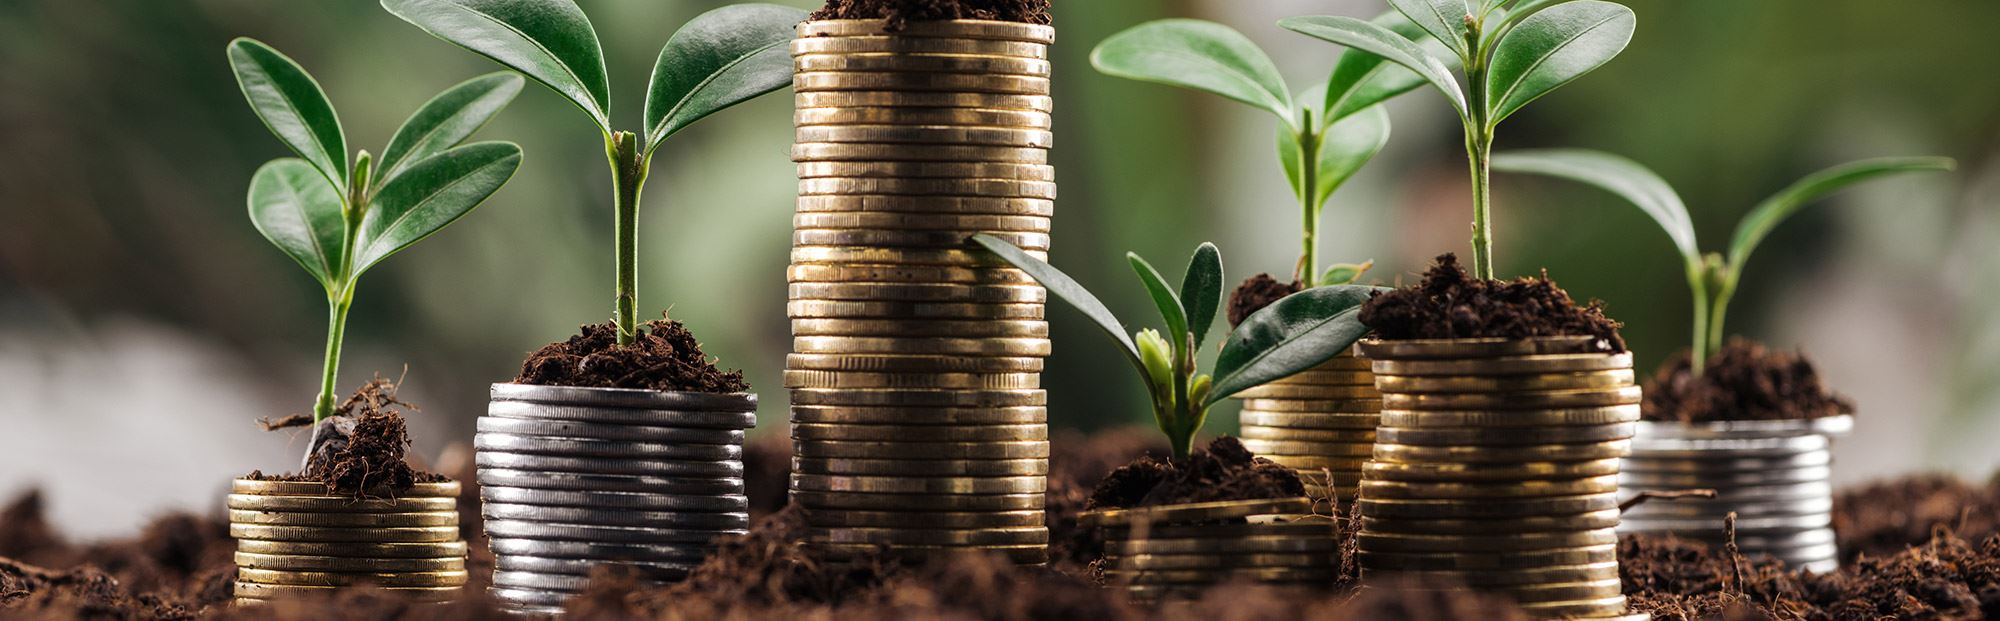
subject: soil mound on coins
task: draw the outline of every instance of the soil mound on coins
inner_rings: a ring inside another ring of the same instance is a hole
[[[407,462],[407,453],[411,443],[403,410],[418,411],[415,406],[397,399],[397,384],[379,376],[364,385],[335,409],[332,415],[319,422],[312,449],[303,474],[266,475],[259,471],[245,476],[249,479],[325,482],[335,493],[361,495],[387,490],[391,492],[408,489],[417,483],[445,481],[444,476],[416,470]]]
[[[1267,273],[1260,273],[1245,280],[1232,293],[1227,303],[1226,316],[1232,327],[1239,325],[1252,314],[1302,289],[1302,283],[1296,280],[1289,283],[1280,282]]]
[[[1731,338],[1707,363],[1702,376],[1693,376],[1690,351],[1682,350],[1665,362],[1645,385],[1642,415],[1647,420],[1695,423],[1702,422],[1748,420],[1802,420],[1854,413],[1853,403],[1826,389],[1812,364],[1801,353],[1769,349],[1745,338]]]
[[[1150,453],[1164,453],[1169,450],[1157,430],[1136,426],[1125,426],[1088,434],[1073,429],[1053,430],[1050,445],[1051,450],[1045,521],[1050,533],[1049,555],[1051,568],[1080,572],[1102,554],[1104,542],[1101,529],[1080,527],[1077,516],[1088,506],[1094,487],[1119,467]]]
[[[828,0],[824,6],[810,16],[810,20],[849,19],[884,19],[892,32],[908,22],[965,19],[994,20],[1046,25],[1051,23],[1050,0]]]
[[[640,328],[633,344],[618,346],[616,328],[611,322],[581,326],[579,334],[564,341],[547,345],[530,355],[514,383],[533,385],[641,389],[665,391],[715,393],[747,392],[749,388],[740,371],[722,372],[704,352],[695,337],[678,321],[663,319],[648,322]]]
[[[1141,507],[1200,502],[1298,497],[1306,494],[1303,483],[1294,470],[1253,454],[1235,437],[1223,436],[1214,440],[1204,449],[1196,449],[1183,461],[1161,461],[1147,455],[1115,470],[1098,484],[1088,501],[1086,509]]]
[[[1376,294],[1362,306],[1359,317],[1379,338],[1392,340],[1482,338],[1516,339],[1547,336],[1595,336],[1600,352],[1625,352],[1625,344],[1618,332],[1622,324],[1605,316],[1600,300],[1581,306],[1544,273],[1540,278],[1521,278],[1509,281],[1475,279],[1459,265],[1454,254],[1440,255],[1420,283]]]

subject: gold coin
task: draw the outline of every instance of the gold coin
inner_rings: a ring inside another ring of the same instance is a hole
[[[456,541],[459,536],[459,528],[455,526],[375,528],[286,526],[232,523],[229,527],[232,538],[308,542],[359,542],[378,543],[439,542]]]
[[[1363,464],[1367,463],[1367,458],[1363,456],[1322,455],[1318,454],[1293,455],[1275,454],[1259,454],[1259,456],[1298,470],[1331,470],[1337,472],[1359,472]]]
[[[1339,386],[1302,385],[1281,383],[1271,383],[1258,386],[1238,393],[1236,397],[1243,399],[1274,400],[1308,400],[1327,401],[1350,400],[1370,400],[1383,398],[1374,386],[1361,386],[1357,385]]]
[[[1103,509],[1084,511],[1078,515],[1078,524],[1085,526],[1128,526],[1136,523],[1169,524],[1192,522],[1207,522],[1261,515],[1299,514],[1311,512],[1313,502],[1303,497],[1286,498],[1205,502],[1133,508]]]
[[[1273,384],[1308,386],[1366,386],[1371,387],[1375,386],[1373,373],[1365,370],[1352,371],[1342,370],[1308,370],[1271,382]]]
[[[1371,480],[1362,482],[1362,493],[1369,498],[1396,499],[1469,499],[1565,496],[1616,492],[1618,488],[1616,474],[1567,480],[1540,480],[1485,482],[1417,482]]]
[[[239,551],[234,554],[235,563],[241,568],[271,570],[351,572],[416,572],[465,571],[465,558],[461,556],[419,558],[380,558],[259,554]]]
[[[1046,527],[969,529],[916,529],[851,527],[833,528],[806,528],[805,540],[817,543],[846,544],[862,544],[877,543],[898,546],[906,544],[923,545],[1014,545],[1045,544],[1049,541]]]
[[[929,391],[854,389],[834,390],[796,389],[791,391],[793,406],[885,406],[909,408],[924,407],[953,408],[985,408],[1047,405],[1047,392],[1039,389],[1022,390],[948,391]]]
[[[1032,303],[1014,304],[976,304],[876,301],[834,301],[794,299],[787,304],[788,317],[797,318],[872,318],[947,319],[1002,319],[1006,320],[1027,319],[1036,320],[1044,318],[1045,305]]]
[[[240,510],[326,513],[392,513],[456,511],[457,497],[421,497],[358,499],[348,496],[278,496],[251,494],[229,494],[226,500],[227,508]]]
[[[1044,476],[985,477],[900,477],[841,475],[826,475],[795,473],[790,476],[791,489],[828,492],[853,492],[903,494],[1017,494],[1046,492],[1048,479]]]
[[[1376,460],[1409,463],[1499,463],[1537,461],[1580,461],[1623,457],[1630,452],[1631,440],[1617,440],[1585,444],[1499,447],[1477,447],[1413,446],[1394,443],[1381,439],[1379,435],[1373,453]]]
[[[790,266],[787,271],[788,282],[898,283],[903,284],[937,283],[991,285],[1033,285],[1039,283],[1025,273],[1016,270],[941,266],[880,265],[843,265],[806,264]]]
[[[792,264],[878,264],[901,265],[936,265],[1011,268],[1003,259],[983,250],[933,249],[900,248],[795,246],[791,253]],[[1046,252],[1030,250],[1027,254],[1040,258],[1046,257]]]
[[[1229,568],[1205,570],[1155,570],[1130,572],[1118,571],[1105,571],[1107,581],[1142,585],[1163,584],[1207,584],[1240,580],[1263,582],[1304,583],[1320,583],[1331,584],[1337,577],[1337,572],[1333,567],[1317,568],[1276,568],[1257,567],[1253,568]]]
[[[1623,595],[1618,596],[1584,600],[1537,602],[1518,602],[1520,606],[1534,616],[1545,618],[1577,618],[1602,619],[1610,617],[1623,618],[1628,606],[1627,598]],[[1641,612],[1640,619],[1646,619],[1651,617]]]
[[[330,496],[351,497],[355,495],[332,493],[326,484],[317,482],[234,479],[231,488],[231,494],[267,496],[310,496],[323,497]],[[407,489],[395,490],[384,488],[367,490],[362,497],[386,499],[418,497],[458,497],[461,491],[460,483],[454,481],[418,483]]]
[[[807,458],[794,457],[792,461],[792,472],[811,474],[865,475],[880,476],[1032,476],[1048,474],[1049,466],[1047,459],[963,460],[926,460]]]
[[[794,456],[804,458],[939,459],[950,460],[1003,459],[1046,459],[1050,453],[1047,441],[998,442],[878,442],[856,441],[793,441]]]
[[[316,542],[278,541],[255,539],[242,539],[237,542],[237,553],[282,556],[315,556],[372,559],[464,558],[468,552],[468,545],[462,541],[415,543],[339,542]]]
[[[1277,416],[1288,416],[1294,413],[1313,416],[1328,414],[1355,414],[1364,415],[1372,419],[1381,408],[1380,398],[1354,399],[1285,399],[1247,398],[1237,397],[1243,401],[1244,410],[1253,410]]]
[[[1107,563],[1114,570],[1123,573],[1138,573],[1161,570],[1192,570],[1242,568],[1318,568],[1332,567],[1337,563],[1331,551],[1319,553],[1210,555],[1163,555],[1141,554],[1118,556],[1115,563]]]
[[[1051,221],[1048,217],[965,214],[917,214],[894,212],[808,212],[795,215],[794,226],[798,228],[817,229],[867,229],[989,231],[1048,233],[1051,229]]]
[[[986,55],[914,54],[808,54],[794,57],[794,71],[799,72],[885,72],[989,74],[1047,77],[1052,74],[1052,63],[1046,60]]]
[[[1053,200],[1057,198],[1057,185],[1051,182],[989,179],[930,178],[833,177],[800,179],[798,195],[906,195],[929,196],[963,196],[1036,199]]]
[[[1381,374],[1376,375],[1376,384],[1381,391],[1401,393],[1478,393],[1565,390],[1599,390],[1630,386],[1634,381],[1634,373],[1630,368],[1583,373],[1487,376],[1408,376]]]
[[[788,286],[791,299],[852,300],[886,300],[932,302],[989,303],[1044,303],[1047,297],[1046,290],[1039,286],[993,286],[942,284],[821,283],[793,283]]]
[[[1376,435],[1373,430],[1323,429],[1301,429],[1252,425],[1243,425],[1238,435],[1243,439],[1250,439],[1280,441],[1298,441],[1372,444]]]
[[[1622,597],[1622,584],[1614,574],[1612,577],[1586,581],[1546,584],[1520,585],[1507,585],[1503,590],[1509,596],[1520,602],[1566,602],[1583,600],[1592,601],[1617,597]]]
[[[273,512],[233,509],[228,512],[231,524],[250,524],[318,527],[404,527],[457,526],[459,514],[455,511],[405,513],[335,513]]]
[[[1356,344],[1360,353],[1379,362],[1384,360],[1435,359],[1451,360],[1559,354],[1603,353],[1610,345],[1590,336],[1554,336],[1515,339],[1501,338],[1482,338],[1415,340],[1397,340],[1365,339]]]
[[[1051,81],[1048,77],[992,74],[919,73],[903,72],[844,72],[808,71],[794,73],[793,86],[795,91],[893,91],[968,92],[1046,96],[1050,94]]]
[[[990,337],[1015,338],[1047,338],[1049,334],[1048,322],[1039,320],[929,320],[907,319],[823,319],[802,318],[791,320],[793,336],[852,336],[977,338]]]
[[[825,108],[797,108],[794,114],[795,125],[947,125],[998,127],[1047,130],[1052,128],[1052,115],[1046,112],[1022,110],[995,110],[975,108],[899,108],[877,107],[829,107]],[[955,176],[994,177],[983,174],[959,175],[922,174],[914,175],[897,174],[888,176],[915,176],[920,177]],[[1042,167],[1050,172],[1049,178],[1035,180],[1052,180],[1052,168]],[[857,175],[809,175],[814,176],[861,176]]]
[[[1459,428],[1437,427],[1398,427],[1382,426],[1377,431],[1377,439],[1384,442],[1418,446],[1497,446],[1567,444],[1612,441],[1631,438],[1635,430],[1634,423],[1616,423],[1605,425],[1526,427],[1465,427]]]
[[[465,570],[424,572],[383,572],[379,573],[290,571],[255,569],[239,567],[237,571],[237,579],[242,582],[277,585],[320,586],[334,587],[367,584],[389,587],[455,587],[465,584],[468,574]]]
[[[1500,463],[1489,464],[1371,462],[1362,469],[1373,479],[1395,481],[1509,481],[1539,479],[1560,479],[1616,475],[1620,472],[1620,459],[1598,459],[1583,461]]]
[[[1129,523],[1103,524],[1107,541],[1145,541],[1211,539],[1238,539],[1248,537],[1282,536],[1305,538],[1334,538],[1338,533],[1338,525],[1331,517],[1287,514],[1296,519],[1227,524],[1207,523],[1219,520],[1190,520],[1177,518],[1170,522],[1154,521],[1150,523],[1134,516]],[[1224,520],[1250,518],[1278,518],[1276,514],[1255,513],[1237,518],[1220,518]],[[1290,509],[1291,501],[1306,500],[1302,497],[1287,499],[1273,499],[1287,502],[1279,509]],[[1172,509],[1189,506],[1185,504],[1154,507],[1152,509]],[[1220,501],[1227,502],[1249,503],[1261,501]],[[1272,500],[1264,501],[1269,507]],[[1210,505],[1220,503],[1196,503]]]
[[[961,425],[857,425],[793,423],[791,427],[791,437],[797,440],[911,441],[916,442],[1036,441],[1048,440],[1048,428],[1046,424],[967,426]]]
[[[985,512],[916,512],[894,511],[861,511],[822,509],[807,512],[807,522],[816,527],[846,527],[920,529],[982,529],[1045,528],[1045,512],[1038,510]]]
[[[1432,411],[1386,410],[1381,412],[1381,423],[1386,426],[1416,428],[1443,427],[1544,427],[1602,425],[1637,422],[1640,417],[1640,405],[1628,405],[1593,408],[1537,410],[1469,411]]]
[[[1408,500],[1365,497],[1357,501],[1358,512],[1364,517],[1383,518],[1456,519],[1501,519],[1540,516],[1574,515],[1598,511],[1617,509],[1619,503],[1616,494],[1604,493],[1562,497],[1491,499],[1468,501],[1456,499]]]
[[[961,373],[871,373],[838,371],[788,370],[784,372],[784,386],[788,388],[813,388],[832,389],[855,388],[958,390],[970,389],[991,390],[1032,389],[1040,387],[1040,373],[999,373],[983,374]]]
[[[795,109],[832,108],[896,108],[975,109],[1030,112],[1048,114],[1052,112],[1054,98],[1046,96],[956,92],[864,91],[795,92]]]
[[[953,407],[857,407],[835,406],[792,406],[791,421],[795,423],[910,425],[919,424],[954,425],[992,425],[1047,424],[1047,407],[1037,406],[969,408]]]
[[[799,143],[870,143],[948,145],[971,145],[1040,148],[1045,149],[1053,147],[1053,134],[1050,130],[944,125],[795,125],[795,141]],[[884,192],[889,193],[928,193],[951,194],[956,192]],[[1042,198],[1054,198],[1053,196],[1027,195]]]
[[[796,202],[798,213],[846,213],[865,212],[910,213],[925,215],[991,215],[1037,217],[1045,218],[1053,216],[1054,204],[1053,200],[1016,198],[923,196],[864,195],[820,196],[800,196]],[[985,263],[1007,265],[995,258]]]
[[[1363,529],[1374,532],[1424,534],[1506,535],[1514,533],[1546,533],[1617,528],[1619,521],[1619,512],[1615,509],[1564,516],[1536,516],[1506,519],[1415,519],[1402,517],[1390,519],[1367,517],[1362,519]]]
[[[1044,510],[1047,504],[1045,493],[981,495],[964,495],[932,494],[926,495],[858,493],[852,492],[818,492],[807,490],[790,490],[790,497],[809,512],[830,509],[864,510],[871,511],[963,512]]]
[[[944,249],[966,247],[974,232],[958,231],[819,229],[795,229],[792,238],[796,246],[879,246]],[[1006,232],[994,231],[987,234],[1026,250],[1049,250],[1050,236],[1044,233]]]
[[[1281,441],[1250,439],[1242,440],[1244,447],[1257,454],[1297,455],[1366,457],[1372,453],[1370,443]]]
[[[974,358],[951,356],[856,356],[814,354],[787,354],[786,363],[787,370],[810,370],[888,372],[954,372],[977,373],[1039,373],[1044,367],[1044,359],[1031,357],[1012,358],[998,357]]]
[[[1641,400],[1641,389],[1637,386],[1624,386],[1615,389],[1455,394],[1420,394],[1388,393],[1383,396],[1383,409],[1396,410],[1496,410],[1589,408],[1636,404]]]
[[[980,162],[1047,165],[1049,149],[1039,148],[971,145],[896,144],[847,143],[797,143],[792,147],[793,160],[799,162],[824,161],[906,161],[929,162]]]
[[[1370,551],[1358,551],[1357,558],[1364,569],[1407,571],[1509,571],[1542,567],[1582,565],[1617,561],[1617,545],[1593,545],[1574,548],[1477,553],[1467,552],[1407,553],[1382,553]]]
[[[1278,412],[1254,410],[1247,407],[1239,413],[1239,422],[1245,426],[1264,426],[1287,429],[1372,430],[1379,424],[1379,417],[1374,414],[1326,412]]]
[[[1048,47],[1046,43],[1008,40],[991,40],[902,36],[896,36],[799,37],[790,43],[790,51],[793,57],[810,54],[890,53],[901,54],[977,54],[1009,56],[1033,59],[1047,59]]]
[[[1616,546],[1617,534],[1611,529],[1550,533],[1518,533],[1498,535],[1428,535],[1383,533],[1364,530],[1357,535],[1357,549],[1371,553],[1426,552],[1483,552],[1528,551],[1609,545]]]
[[[1479,570],[1425,571],[1425,577],[1445,578],[1477,587],[1498,587],[1504,589],[1516,586],[1565,584],[1619,579],[1618,564],[1615,560],[1592,563],[1525,568],[1510,568],[1503,571]]]
[[[1013,357],[1047,357],[1052,347],[1048,338],[948,338],[926,337],[900,338],[884,337],[810,336],[793,338],[794,352],[824,354],[876,354],[953,355]]]
[[[306,596],[321,596],[329,594],[340,587],[324,586],[290,585],[256,583],[237,580],[233,586],[234,595],[241,599],[268,600]],[[409,587],[383,587],[386,591],[421,602],[440,602],[454,599],[463,593],[463,585],[447,586]]]
[[[1190,555],[1200,558],[1213,558],[1247,554],[1291,554],[1330,553],[1337,550],[1338,542],[1331,537],[1303,537],[1286,535],[1282,536],[1249,536],[1230,538],[1188,539],[1116,539],[1105,541],[1106,555],[1121,556],[1144,554],[1157,555]]]
[[[1004,21],[967,19],[936,21],[908,21],[892,31],[880,19],[833,19],[805,21],[797,26],[798,38],[875,36],[909,38],[984,39],[1027,42],[1046,45],[1054,43],[1055,31],[1052,26]]]
[[[1483,376],[1580,373],[1617,370],[1628,370],[1632,368],[1632,355],[1628,352],[1614,354],[1598,353],[1530,355],[1464,360],[1377,360],[1372,369],[1381,374],[1404,376]]]

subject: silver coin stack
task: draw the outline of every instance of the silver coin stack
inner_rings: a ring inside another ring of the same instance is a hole
[[[1805,420],[1766,420],[1689,423],[1641,422],[1630,454],[1622,463],[1619,477],[1621,494],[1625,500],[1644,492],[1671,492],[1710,488],[1718,494],[1713,499],[1691,498],[1647,501],[1623,514],[1619,532],[1666,533],[1719,545],[1725,540],[1725,515],[1736,513],[1736,544],[1746,556],[1772,556],[1792,567],[1824,573],[1838,568],[1838,551],[1831,525],[1832,496],[1830,447],[1833,438],[1852,430],[1851,415]]]
[[[754,425],[757,400],[753,394],[718,394],[494,384],[488,415],[478,419],[475,448],[486,533],[497,563],[490,593],[515,612],[556,614],[568,597],[582,590],[591,567],[609,562],[640,567],[661,583],[682,578],[714,550],[718,536],[747,533],[749,518],[743,484],[742,444],[745,430]]]

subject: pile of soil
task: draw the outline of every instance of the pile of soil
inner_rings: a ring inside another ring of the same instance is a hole
[[[1974,619],[2000,616],[2000,536],[1989,536],[1975,544],[1942,529],[1930,541],[1887,557],[1861,559],[1841,571],[1825,575],[1787,571],[1777,561],[1756,563],[1707,546],[1666,537],[1625,537],[1620,544],[1621,571],[1627,594],[1635,608],[1652,612],[1655,619],[1670,621],[1701,619],[1753,620],[1826,619]]]
[[[1880,481],[1843,489],[1836,494],[1833,523],[1844,563],[1862,556],[1889,556],[1900,553],[1913,543],[1927,540],[1939,526],[1947,527],[1960,537],[1970,540],[1978,540],[2000,533],[2000,475],[1979,485],[1949,475],[1928,474]]]
[[[1247,279],[1232,292],[1227,304],[1226,317],[1232,327],[1240,325],[1247,317],[1287,296],[1298,292],[1303,289],[1302,282],[1295,280],[1289,283],[1280,282],[1267,273],[1260,273]]]
[[[899,30],[906,22],[963,19],[994,20],[1046,25],[1052,23],[1050,12],[1050,0],[827,0],[825,6],[812,14],[809,20],[848,19],[884,19],[890,31]]]
[[[1115,470],[1095,487],[1085,509],[1144,507],[1197,502],[1297,497],[1306,495],[1304,484],[1294,470],[1253,454],[1234,437],[1224,436],[1214,440],[1204,449],[1196,449],[1183,461],[1161,461],[1147,454]]]
[[[1089,434],[1074,430],[1057,430],[1052,434],[1045,521],[1050,533],[1050,563],[1052,569],[1081,573],[1090,563],[1101,556],[1104,543],[1101,529],[1080,527],[1077,516],[1088,507],[1094,487],[1119,467],[1152,453],[1162,454],[1170,451],[1156,429],[1130,426]]]
[[[1741,338],[1732,338],[1707,361],[1703,375],[1693,376],[1691,351],[1684,349],[1665,362],[1643,388],[1642,416],[1647,420],[1691,423],[1742,420],[1799,420],[1851,414],[1855,411],[1851,402],[1825,388],[1813,365],[1801,353],[1768,349],[1759,343]]]
[[[335,493],[357,495],[405,490],[420,482],[433,482],[449,480],[440,475],[419,471],[408,464],[407,453],[411,443],[403,410],[418,411],[414,405],[396,399],[396,383],[379,377],[365,384],[317,425],[313,438],[313,445],[303,474],[265,475],[259,470],[244,477],[253,480],[309,481],[326,483]],[[267,429],[284,428],[282,424],[266,424]]]
[[[1454,254],[1440,255],[1420,283],[1373,295],[1360,311],[1359,318],[1382,340],[1484,338],[1516,339],[1547,336],[1596,336],[1596,346],[1601,352],[1625,352],[1625,343],[1617,331],[1622,325],[1604,315],[1602,302],[1595,300],[1581,307],[1544,272],[1540,277],[1507,281],[1475,279],[1459,265]]]
[[[514,383],[532,385],[640,389],[663,391],[715,393],[747,392],[749,388],[740,371],[722,372],[704,352],[695,337],[678,321],[663,319],[648,322],[640,327],[633,344],[618,346],[616,325],[609,323],[581,325],[579,334],[564,341],[550,344],[532,353]]]

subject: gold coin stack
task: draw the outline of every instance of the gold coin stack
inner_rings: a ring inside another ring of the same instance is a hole
[[[227,500],[231,536],[238,540],[234,593],[238,604],[262,603],[277,598],[323,592],[368,583],[423,602],[445,602],[457,597],[466,581],[467,544],[460,539],[457,504],[460,486],[457,482],[423,483],[392,495],[385,491],[365,498],[334,494],[322,483],[236,479]]]
[[[1046,396],[1038,380],[1051,344],[1043,314],[1047,292],[1024,273],[968,248],[967,237],[985,231],[1045,258],[1055,198],[1054,172],[1048,161],[1052,126],[1048,50],[1055,32],[1047,26],[980,20],[913,22],[890,33],[879,20],[825,20],[802,23],[790,48],[795,60],[796,146],[800,184],[788,281],[794,345],[784,377],[792,397],[792,498],[807,509],[808,543],[840,557],[886,546],[893,554],[918,558],[963,549],[995,550],[1026,564],[1045,562],[1048,536],[1044,518],[1047,460]]]
[[[1364,578],[1387,573],[1424,574],[1510,595],[1536,616],[1549,618],[1646,619],[1646,614],[1628,615],[1617,564],[1619,458],[1627,454],[1639,415],[1640,390],[1635,384],[1630,353],[1600,353],[1600,343],[1588,337],[1362,342],[1361,351],[1371,359],[1383,402],[1373,459],[1365,465],[1357,507],[1362,520],[1357,550]]]
[[[1108,583],[1121,585],[1137,598],[1146,600],[1195,595],[1215,584],[1244,579],[1267,584],[1328,585],[1338,579],[1337,523],[1329,517],[1308,515],[1313,501],[1299,498],[1194,503],[1141,508],[1087,511],[1079,516],[1080,526],[1104,528],[1105,543],[1103,574]]]
[[[1298,470],[1313,497],[1351,500],[1359,486],[1363,464],[1372,453],[1381,404],[1369,360],[1350,351],[1315,368],[1239,393],[1243,406],[1240,416],[1240,435],[1246,447],[1257,455]]]

